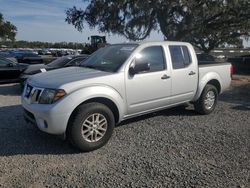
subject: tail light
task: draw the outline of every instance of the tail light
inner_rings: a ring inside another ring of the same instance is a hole
[[[232,81],[233,75],[233,70],[234,72],[233,67],[233,65],[231,63],[230,70],[230,76]]]

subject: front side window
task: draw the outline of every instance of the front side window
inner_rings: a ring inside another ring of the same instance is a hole
[[[153,72],[165,70],[166,66],[163,49],[161,46],[151,46],[153,47],[148,47],[144,48],[141,52],[136,55],[135,65],[136,64],[149,64],[150,66],[150,70],[147,72]]]
[[[169,46],[170,53],[173,67],[173,69],[181,69],[186,67],[190,64],[191,64],[192,60],[191,62],[191,58],[188,48],[185,46]]]

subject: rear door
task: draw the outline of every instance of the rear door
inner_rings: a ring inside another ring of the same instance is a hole
[[[131,62],[130,66],[137,64],[146,64],[144,63],[150,64],[150,70],[143,72],[138,73],[132,76],[127,72],[126,85],[126,90],[128,110],[128,114],[133,114],[165,106],[169,104],[169,98],[171,94],[171,83],[170,70],[167,66],[165,55],[163,46],[154,46],[146,47],[141,50],[135,55],[135,59]]]
[[[187,46],[183,45],[169,45],[169,50],[171,58],[172,66],[172,94],[171,92],[172,98],[172,103],[177,103],[191,100],[194,96],[196,92],[198,83],[198,72],[197,59],[191,56],[191,54],[195,52]]]

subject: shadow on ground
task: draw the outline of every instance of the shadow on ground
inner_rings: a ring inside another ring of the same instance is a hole
[[[233,105],[232,109],[246,111],[246,110],[250,110],[250,83],[247,83],[247,84],[231,87],[229,90],[224,93],[219,97],[220,101],[222,101],[233,104]]]
[[[43,155],[46,154],[53,154],[55,155],[60,154],[64,154],[79,153],[79,151],[71,147],[71,146],[68,142],[64,141],[57,137],[49,135],[38,130],[37,127],[31,124],[28,124],[24,121],[22,108],[19,104],[14,106],[2,107],[0,109],[0,117],[1,121],[0,126],[0,156],[8,156],[22,154],[26,155],[39,154]]]
[[[37,127],[31,124],[25,122],[21,105],[14,105],[16,106],[0,107],[0,116],[1,120],[0,129],[0,156],[25,155],[32,155],[36,154],[40,155],[49,154],[55,155],[66,154],[72,154],[79,153],[80,151],[72,147],[68,141],[63,140],[58,137],[44,133],[39,131]],[[182,116],[186,115],[189,116],[198,115],[192,110],[186,110],[183,108],[173,108],[175,109],[164,110],[159,112],[146,115],[135,118],[125,121],[121,124],[119,126],[125,125],[134,122],[142,121],[153,117],[165,115],[168,116]]]
[[[119,124],[118,126],[122,126],[128,124],[137,122],[141,121],[155,117],[160,116],[194,116],[199,116],[199,114],[191,107],[193,106],[188,107],[184,106],[178,106],[180,107],[175,107],[168,109],[163,110],[156,112],[144,115],[132,118],[124,121]]]

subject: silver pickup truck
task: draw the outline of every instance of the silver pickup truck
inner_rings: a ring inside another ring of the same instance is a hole
[[[27,82],[22,95],[22,103],[26,120],[37,125],[40,130],[51,134],[60,135],[64,135],[71,141],[73,145],[84,151],[89,151],[102,147],[110,138],[115,125],[126,119],[163,109],[188,103],[189,102],[194,105],[196,111],[201,114],[209,114],[214,110],[218,99],[218,95],[230,86],[232,72],[232,68],[231,64],[225,63],[198,66],[196,54],[193,48],[189,43],[177,42],[148,42],[146,43],[137,43],[117,44],[108,46],[97,51],[86,60],[82,62],[80,67],[70,67],[38,74],[30,78]]]

